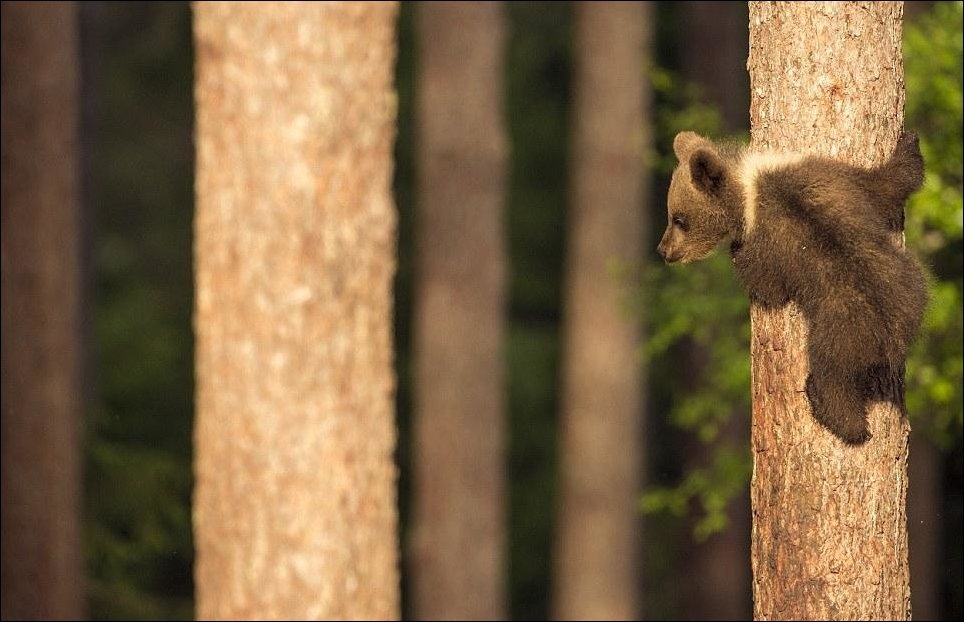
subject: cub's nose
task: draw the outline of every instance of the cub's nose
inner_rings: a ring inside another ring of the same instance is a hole
[[[666,254],[667,252],[663,241],[662,241],[658,244],[657,249],[657,251],[661,258],[666,259]]]

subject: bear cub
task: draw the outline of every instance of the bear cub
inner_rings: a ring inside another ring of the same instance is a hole
[[[901,378],[904,358],[919,329],[927,302],[927,286],[920,264],[893,243],[894,234],[903,228],[905,202],[923,182],[923,160],[916,135],[904,132],[889,160],[875,168],[860,168],[820,156],[755,151],[716,144],[692,132],[682,132],[674,139],[674,151],[679,161],[668,192],[668,225],[657,250],[667,263],[705,259],[724,238],[731,239],[731,253],[736,272],[753,302],[775,308],[794,300],[808,320],[810,373],[805,385],[814,418],[847,444],[861,444],[870,438],[865,409],[880,382]]]

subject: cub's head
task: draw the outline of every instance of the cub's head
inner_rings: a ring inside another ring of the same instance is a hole
[[[729,229],[726,206],[728,201],[732,201],[732,188],[737,181],[729,163],[720,154],[712,142],[692,132],[681,132],[675,137],[673,147],[679,163],[673,174],[668,194],[668,224],[657,250],[667,263],[688,262],[702,259],[710,255],[720,241],[727,236]]]

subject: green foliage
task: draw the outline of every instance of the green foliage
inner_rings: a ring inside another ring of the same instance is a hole
[[[928,163],[928,172],[939,175],[944,181],[960,189],[961,178],[962,144],[960,140],[962,121],[962,14],[964,10],[960,1],[934,3],[933,9],[915,21],[905,24],[904,45],[907,126],[921,132],[923,151]],[[961,226],[959,209],[956,213],[958,234]]]
[[[512,474],[509,483],[509,549],[512,619],[547,619],[549,590],[547,571],[552,543],[555,504],[556,446],[555,442],[556,424],[555,420],[559,351],[558,332],[555,326],[530,326],[514,323],[509,329],[507,353],[510,411],[509,461],[508,472]]]
[[[89,565],[93,570],[89,579],[89,594],[93,615],[100,619],[192,618],[193,612],[188,569],[183,560],[191,558],[190,538],[191,524],[190,509],[183,496],[191,489],[190,471],[184,468],[184,460],[172,457],[169,452],[147,450],[128,444],[100,442],[92,446],[88,463],[88,494],[96,504],[96,518],[88,524],[86,535]]]
[[[640,508],[647,513],[665,511],[681,518],[687,515],[692,500],[697,500],[704,510],[704,515],[694,526],[694,538],[701,541],[726,528],[728,523],[727,512],[730,501],[742,491],[750,475],[750,464],[744,450],[723,444],[716,447],[709,466],[690,469],[680,484],[673,488],[654,488],[643,495],[640,501]]]
[[[682,267],[668,267],[657,261],[648,268],[643,290],[651,302],[647,307],[649,334],[645,353],[658,385],[668,392],[670,422],[709,446],[705,465],[689,469],[677,484],[650,487],[642,496],[639,507],[646,513],[666,512],[683,517],[695,505],[700,515],[694,526],[694,536],[701,540],[726,527],[728,503],[742,491],[748,478],[750,463],[747,446],[719,436],[722,428],[733,416],[745,417],[749,407],[749,301],[736,280],[727,252],[718,252],[709,259]],[[708,136],[719,137],[722,121],[716,109],[700,103],[701,95],[696,87],[683,83],[669,71],[657,68],[651,74],[656,101],[656,143],[660,157],[653,160],[655,172],[667,178],[677,163],[672,151],[672,140],[680,130],[694,130]],[[662,223],[666,215],[658,213],[656,222]],[[662,210],[665,201],[656,200]],[[667,375],[659,370],[672,370]]]
[[[678,132],[686,130],[696,131],[706,136],[719,137],[723,127],[723,121],[720,112],[714,107],[700,102],[703,97],[700,89],[695,85],[683,81],[674,72],[658,66],[652,66],[649,74],[654,97],[653,120],[654,142],[658,149],[658,155],[654,158],[653,167],[656,175],[669,176],[677,164],[672,151],[673,139]]]
[[[961,437],[964,412],[962,405],[962,251],[962,133],[962,80],[962,2],[938,2],[931,11],[905,27],[904,45],[907,112],[905,126],[919,132],[926,165],[924,188],[911,198],[907,213],[906,232],[908,246],[919,254],[932,271],[931,298],[920,339],[907,360],[907,407],[917,430],[923,429],[930,438],[945,448]]]
[[[727,254],[720,252],[703,262],[680,267],[652,266],[646,288],[656,300],[655,309],[650,311],[652,332],[647,345],[647,353],[656,366],[665,366],[660,361],[678,354],[672,347],[682,345],[698,349],[706,364],[690,364],[691,371],[697,372],[700,387],[684,386],[690,383],[684,373],[677,382],[679,395],[671,414],[673,421],[683,429],[696,431],[704,442],[714,441],[721,425],[729,419],[735,408],[747,409],[749,397],[749,342],[748,301],[736,280]],[[695,365],[704,369],[694,370]]]
[[[703,539],[727,526],[726,514],[729,501],[739,495],[748,480],[750,459],[747,445],[720,438],[719,432],[733,416],[745,418],[749,408],[749,302],[736,280],[727,253],[719,252],[707,260],[681,269],[653,266],[649,271],[647,290],[655,301],[650,311],[651,336],[646,351],[651,367],[675,370],[661,381],[670,392],[669,418],[675,426],[694,434],[709,447],[708,465],[689,470],[677,485],[652,487],[642,496],[641,507],[647,513],[668,511],[681,516],[694,502],[700,514],[693,531],[697,539]]]

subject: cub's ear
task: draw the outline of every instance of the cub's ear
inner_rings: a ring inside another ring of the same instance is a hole
[[[678,161],[682,162],[686,160],[695,149],[702,146],[709,146],[709,141],[692,131],[684,131],[677,134],[674,139],[673,148]]]
[[[719,155],[710,149],[700,148],[690,155],[689,166],[693,183],[696,188],[708,195],[717,196],[721,194],[726,174],[725,163]]]

